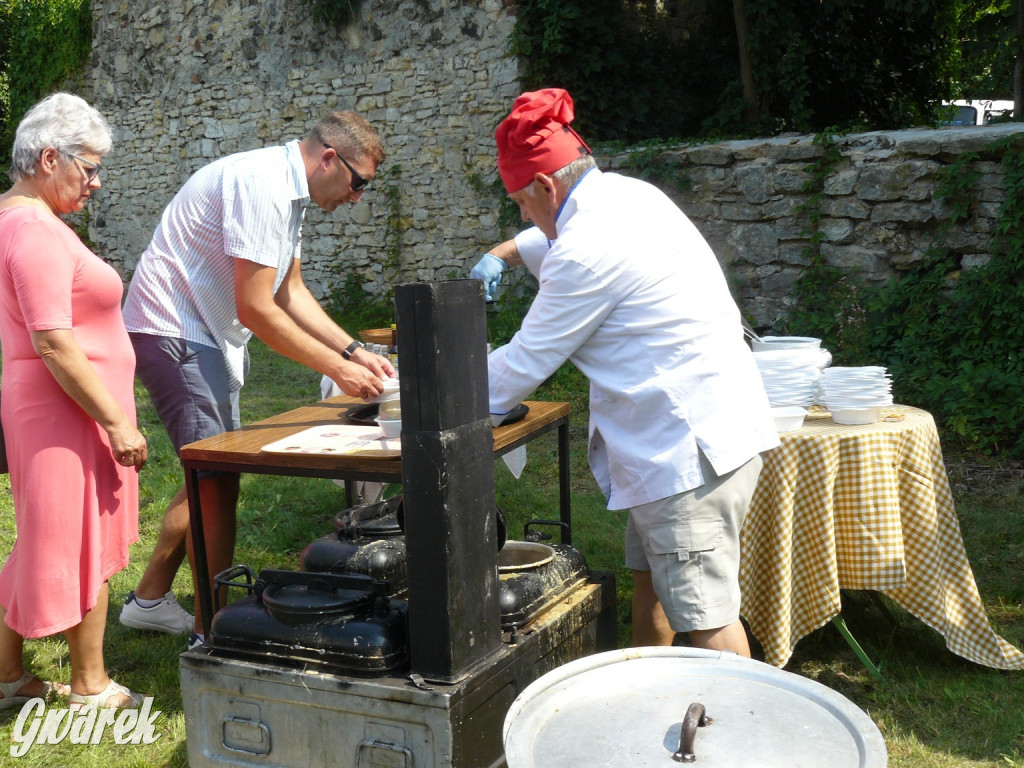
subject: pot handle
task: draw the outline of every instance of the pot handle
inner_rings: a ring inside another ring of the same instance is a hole
[[[215,576],[214,583],[214,615],[220,610],[220,590],[216,587],[239,587],[253,593],[257,590],[254,583],[255,576],[253,572],[248,566],[243,564],[230,567]],[[245,577],[245,582],[236,581],[240,577]]]
[[[552,535],[548,533],[543,533],[530,530],[533,525],[543,525],[562,528],[560,541],[564,542],[570,535],[569,524],[561,520],[531,519],[524,524],[524,541],[535,543],[551,539]]]
[[[683,719],[680,737],[680,743],[678,751],[671,756],[676,762],[691,763],[696,761],[694,746],[697,728],[711,725],[713,721],[706,713],[704,705],[696,702],[690,704]]]

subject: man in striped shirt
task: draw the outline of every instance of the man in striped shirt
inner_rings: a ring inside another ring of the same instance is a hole
[[[379,136],[366,120],[353,112],[330,112],[304,138],[287,144],[229,155],[198,170],[167,206],[131,281],[123,315],[137,354],[137,371],[177,452],[184,445],[240,426],[237,398],[248,366],[247,344],[253,333],[274,350],[331,378],[348,396],[371,397],[383,392],[383,379],[396,374],[389,361],[366,350],[324,312],[303,281],[300,260],[302,219],[310,201],[330,212],[345,202],[357,202],[385,156]],[[183,485],[166,510],[157,545],[137,589],[128,595],[120,615],[121,623],[134,628],[175,633],[198,630],[202,621],[178,606],[170,586],[185,554],[190,515]],[[232,565],[239,476],[233,473],[210,473],[199,482],[210,572],[216,574]],[[193,631],[190,648],[203,639]]]

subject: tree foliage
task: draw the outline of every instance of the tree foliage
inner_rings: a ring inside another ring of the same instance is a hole
[[[957,10],[957,49],[959,53],[954,81],[955,95],[965,98],[1013,99],[1013,82],[1014,60],[1020,49],[1021,43],[1015,36],[1017,5],[1022,0],[962,0]]]
[[[736,74],[736,59],[731,10],[727,3],[699,2],[681,15],[681,3],[658,4],[625,0],[523,0],[520,4],[511,48],[519,55],[525,87],[532,88],[555,86],[568,88],[579,107],[577,124],[582,134],[596,140],[619,140],[631,142],[652,138],[693,135],[700,128],[709,104],[715,102],[724,83],[723,70]]]
[[[31,106],[73,74],[79,72],[90,51],[92,35],[92,20],[89,0],[0,0],[0,170],[9,166],[11,148],[17,124]]]
[[[736,20],[730,3],[695,0],[521,0],[512,49],[520,55],[526,87],[564,86],[579,104],[581,132],[595,141],[637,141],[643,139],[727,135],[772,135],[786,131],[815,132],[830,128],[842,131],[905,127],[935,120],[937,104],[961,92],[955,81],[967,68],[1002,67],[1007,78],[1012,76],[1012,65],[1005,67],[1006,47],[995,44],[1012,36],[1012,27],[1003,28],[1010,0],[830,0],[762,0],[738,4],[744,10],[749,54],[759,109],[755,124],[743,98]],[[964,25],[983,24],[980,41],[961,50],[968,40]]]

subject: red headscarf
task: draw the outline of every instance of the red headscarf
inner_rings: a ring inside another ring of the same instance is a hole
[[[553,173],[583,155],[590,154],[590,150],[579,135],[569,126],[574,117],[572,98],[564,89],[550,88],[537,91],[524,93],[517,98],[511,112],[496,129],[498,171],[508,192],[513,193],[528,186],[537,172],[548,174]]]

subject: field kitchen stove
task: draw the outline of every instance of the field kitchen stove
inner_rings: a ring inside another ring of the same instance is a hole
[[[384,584],[382,593],[394,597],[406,596],[407,578],[403,497],[397,496],[382,501],[365,504],[340,512],[334,518],[334,531],[317,539],[305,548],[300,559],[300,570],[308,572],[364,575]],[[537,529],[550,526],[568,529],[566,522],[551,520],[531,520],[524,527],[524,541],[507,541],[506,522],[502,511],[495,506],[498,540],[499,603],[502,629],[513,629],[524,626],[552,604],[588,580],[590,573],[583,553],[568,544],[542,544],[551,534],[541,533]]]
[[[581,554],[569,545],[508,541],[500,548],[494,493],[493,437],[487,406],[486,333],[482,287],[476,280],[400,285],[395,290],[402,361],[402,458],[404,557],[374,574],[263,570],[257,575],[242,565],[220,575],[219,581],[248,593],[215,614],[208,644],[179,657],[190,766],[350,766],[362,768],[484,768],[505,766],[501,729],[506,712],[525,687],[549,670],[592,653],[617,647],[614,576],[590,572]],[[393,530],[380,537],[395,543]]]

